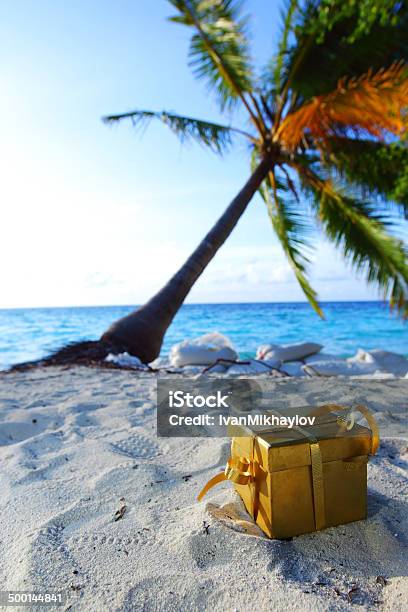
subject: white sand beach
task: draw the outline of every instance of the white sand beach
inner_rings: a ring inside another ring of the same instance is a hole
[[[71,596],[64,609],[81,610],[259,610],[350,610],[406,610],[408,601],[407,556],[407,438],[408,379],[364,380],[341,378],[295,378],[274,380],[277,402],[288,405],[334,401],[345,403],[364,402],[376,413],[382,438],[379,453],[369,463],[369,518],[362,521],[283,541],[270,541],[254,526],[228,482],[212,490],[204,501],[197,504],[196,495],[205,482],[224,466],[230,448],[227,439],[160,439],[156,437],[155,392],[156,374],[76,367],[72,368],[50,368],[0,374],[0,420],[1,514],[0,569],[1,588],[22,590],[65,589]]]

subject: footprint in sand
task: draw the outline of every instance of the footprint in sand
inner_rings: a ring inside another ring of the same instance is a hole
[[[21,415],[26,417],[26,420],[0,421],[0,446],[5,446],[20,443],[36,437],[44,433],[53,421],[48,417],[32,413],[28,419],[27,414]],[[56,422],[55,427],[60,423]]]
[[[148,459],[157,456],[159,453],[159,448],[153,439],[147,437],[142,434],[134,434],[110,445],[113,451],[132,458],[143,458]]]
[[[224,591],[219,595],[214,589],[213,579],[201,576],[194,580],[186,580],[185,570],[181,569],[177,572],[173,572],[169,575],[163,575],[159,571],[155,577],[140,578],[137,576],[123,596],[123,600],[120,605],[120,609],[124,612],[132,612],[136,610],[147,610],[151,611],[163,609],[176,610],[197,610],[214,609],[214,598],[218,597],[218,602],[224,595]],[[160,605],[151,605],[149,595],[156,588],[166,596],[165,603]],[[218,609],[233,609],[226,602]],[[226,592],[229,588],[225,587]]]

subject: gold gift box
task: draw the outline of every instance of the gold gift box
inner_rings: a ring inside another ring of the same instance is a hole
[[[330,404],[316,408],[287,409],[284,413],[268,413],[283,416],[315,416],[314,424],[301,427],[262,429],[234,426],[230,457],[224,472],[211,479],[200,493],[199,500],[214,485],[224,480],[231,480],[243,501],[248,512],[268,537],[283,539],[366,518],[367,512],[367,468],[368,456],[375,453],[379,442],[378,429],[373,417],[366,407],[360,406],[353,408]],[[368,421],[370,429],[340,416],[346,411],[360,411]]]

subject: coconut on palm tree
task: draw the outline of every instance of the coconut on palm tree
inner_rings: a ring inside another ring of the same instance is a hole
[[[247,34],[248,20],[242,14],[242,3],[234,0],[170,0],[177,13],[171,20],[192,30],[189,57],[194,74],[205,81],[215,95],[221,110],[229,114],[238,106],[247,114],[244,125],[221,124],[167,112],[138,110],[104,117],[108,124],[128,119],[136,126],[158,119],[182,140],[194,140],[220,154],[224,153],[240,138],[249,144],[251,171],[248,180],[192,254],[163,288],[144,305],[113,324],[103,335],[98,345],[125,350],[148,363],[158,356],[166,330],[194,284],[231,233],[256,192],[261,193],[271,223],[307,300],[319,315],[323,316],[317,297],[307,278],[308,257],[312,249],[311,235],[314,223],[342,252],[345,257],[370,283],[374,283],[400,312],[408,314],[408,275],[407,252],[403,243],[389,232],[389,225],[398,212],[408,214],[408,149],[404,141],[408,102],[408,11],[407,4],[391,0],[359,0],[290,0],[286,5],[280,41],[275,56],[260,74],[255,74]]]

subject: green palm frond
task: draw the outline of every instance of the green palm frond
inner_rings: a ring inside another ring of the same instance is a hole
[[[348,33],[347,38],[348,42],[353,43],[361,37],[370,31],[372,26],[379,22],[382,25],[396,25],[398,21],[397,12],[401,4],[400,0],[375,0],[374,4],[372,0],[347,0],[340,2],[337,0],[318,0],[314,3],[313,0],[308,5],[315,8],[314,19],[309,25],[309,30],[317,34],[317,42],[322,42],[324,39],[325,32],[330,31],[339,22],[348,18],[354,19],[353,27]]]
[[[125,119],[129,119],[135,127],[145,127],[154,119],[161,121],[164,125],[168,126],[173,133],[183,142],[191,140],[195,141],[204,146],[208,147],[215,152],[221,154],[227,150],[230,146],[232,141],[232,135],[235,133],[242,135],[252,140],[251,135],[239,129],[193,118],[182,116],[164,111],[160,112],[146,111],[140,110],[120,114],[110,115],[103,118],[104,122],[109,123],[114,123]]]
[[[330,0],[326,2],[310,1],[302,4],[300,9],[295,14],[294,40],[285,58],[283,69],[283,78],[287,86],[296,97],[299,104],[318,95],[326,94],[334,90],[339,80],[344,77],[358,77],[370,70],[376,71],[399,61],[408,61],[408,4],[395,1],[393,10],[389,7],[378,13],[362,27],[362,21],[367,2],[345,2],[345,0]],[[351,42],[350,37],[359,30],[359,35]],[[342,9],[347,5],[347,10]]]
[[[290,178],[285,176],[277,177],[275,171],[271,170],[259,189],[260,194],[266,205],[269,217],[273,228],[298,282],[308,301],[319,316],[325,318],[317,300],[317,294],[308,281],[306,271],[309,260],[304,252],[311,251],[311,246],[308,240],[308,236],[312,229],[307,222],[305,216],[299,209],[299,203],[296,199],[290,197],[289,192],[295,190]],[[252,163],[255,168],[257,155],[253,154]]]
[[[386,230],[387,224],[370,204],[353,198],[336,189],[331,181],[320,177],[309,169],[302,167],[300,171],[303,188],[311,195],[318,218],[330,240],[343,251],[344,256],[357,271],[365,274],[368,283],[377,285],[390,300],[391,306],[396,308],[408,317],[408,254],[403,242],[392,236]]]
[[[241,16],[241,2],[234,0],[169,0],[179,13],[170,20],[192,27],[195,31],[191,40],[189,53],[190,57],[190,63],[196,76],[207,81],[211,89],[215,90],[222,109],[229,108],[240,99],[248,106],[244,93],[251,93],[253,89],[253,77],[247,38],[247,19]]]
[[[359,187],[363,196],[372,195],[381,197],[400,206],[408,219],[408,144],[400,142],[388,143],[365,139],[340,137],[329,139],[328,143],[328,150],[325,158],[329,168],[334,169],[339,175],[350,183]]]
[[[278,95],[282,88],[282,80],[284,75],[283,68],[285,63],[285,59],[288,53],[289,38],[293,25],[294,18],[298,5],[299,0],[287,0],[283,12],[282,10],[283,26],[278,49],[278,53],[271,63],[270,69],[272,73],[272,79],[273,89]],[[267,79],[267,70],[265,73]]]

